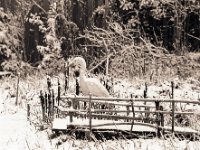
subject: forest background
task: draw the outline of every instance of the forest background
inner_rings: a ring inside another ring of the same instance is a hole
[[[157,78],[159,76],[166,77],[177,75],[186,78],[198,73],[200,58],[198,54],[200,47],[200,2],[196,0],[103,0],[32,0],[28,1],[22,0],[0,0],[0,70],[10,71],[15,74],[19,72],[24,76],[31,74],[38,70],[50,74],[54,74],[63,70],[64,62],[73,55],[80,55],[84,57],[88,65],[88,71],[95,73],[106,73],[113,76],[130,78],[139,77]],[[109,68],[106,72],[106,61],[109,65]]]

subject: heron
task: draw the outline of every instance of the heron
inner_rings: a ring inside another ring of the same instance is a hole
[[[97,78],[88,78],[86,75],[87,70],[86,63],[85,59],[81,57],[75,57],[69,62],[69,66],[72,66],[74,68],[74,72],[76,76],[79,76],[79,82],[80,90],[84,96],[88,96],[89,95],[99,97],[110,97],[110,95],[106,88],[103,86]]]

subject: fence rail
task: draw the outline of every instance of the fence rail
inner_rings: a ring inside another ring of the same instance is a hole
[[[174,99],[174,85],[172,81],[172,90],[171,95],[172,93],[171,99],[157,99],[147,98],[147,86],[145,89],[144,94],[144,98],[133,98],[131,95],[131,98],[96,97],[90,96],[92,95],[86,96],[73,96],[61,95],[61,87],[58,79],[58,83],[57,96],[55,96],[54,92],[51,88],[51,84],[49,78],[47,82],[48,88],[48,92],[40,92],[40,97],[42,109],[43,119],[44,121],[48,120],[52,121],[56,117],[60,117],[60,115],[69,116],[71,123],[74,117],[87,118],[89,122],[87,126],[91,132],[97,125],[92,122],[95,119],[123,120],[125,122],[114,124],[116,125],[118,124],[131,125],[131,132],[133,128],[133,125],[142,123],[148,126],[155,127],[157,130],[157,135],[160,136],[165,133],[164,124],[164,115],[171,115],[171,132],[174,133],[175,121],[175,115],[199,115],[200,112],[180,111],[176,111],[175,107],[177,103],[195,104],[200,105],[200,101],[196,100],[180,99]],[[164,109],[163,105],[166,103],[170,103],[172,109],[168,111]],[[108,123],[104,123],[97,126],[112,125]],[[141,101],[144,104],[136,104]],[[122,109],[116,109],[116,107],[120,107]],[[101,108],[104,104],[105,108]],[[141,110],[142,107],[145,110]],[[82,103],[83,107],[80,106]]]
[[[60,96],[61,100],[56,99],[56,102],[47,102],[47,101],[51,100],[51,96],[44,96],[44,102],[46,101],[46,104],[54,104],[54,108],[59,117],[59,115],[70,116],[70,122],[73,122],[73,117],[88,118],[89,120],[88,127],[91,132],[96,125],[92,124],[93,119],[101,119],[120,120],[124,120],[124,123],[119,123],[124,125],[128,123],[132,126],[138,123],[134,121],[143,121],[148,123],[146,125],[157,128],[157,135],[159,136],[164,133],[164,115],[171,115],[172,121],[172,126],[171,131],[174,132],[175,121],[174,120],[176,114],[185,115],[196,115],[200,114],[199,112],[194,112],[184,111],[186,112],[179,111],[175,111],[175,103],[185,103],[200,104],[198,101],[182,100],[177,100],[143,99],[137,99],[131,98],[133,99],[111,98],[98,98],[90,96],[88,97],[80,97],[64,96]],[[121,106],[122,110],[116,110],[115,108],[111,109],[96,109],[92,107],[96,104],[105,104]],[[163,106],[160,104],[166,103],[174,102],[170,111],[163,110]],[[155,104],[153,105],[140,105],[134,104],[139,101],[142,102],[147,102]],[[82,102],[88,107],[79,108],[81,107],[75,107],[75,104],[81,105],[79,103]],[[63,105],[69,108],[63,108],[60,103],[69,103]],[[145,110],[134,110],[141,107],[145,108]],[[150,117],[150,115],[154,115],[154,118]],[[143,113],[145,115],[138,116]],[[66,99],[64,102],[64,97]],[[47,108],[43,108],[44,110]],[[98,126],[104,126],[103,125]],[[52,110],[52,105],[51,108]]]
[[[101,101],[108,102],[112,101],[129,102],[133,101],[136,102],[158,102],[171,103],[175,101],[177,103],[187,103],[196,104],[200,104],[200,101],[195,100],[181,99],[163,99],[153,98],[155,99],[149,98],[115,98],[111,97],[113,98],[101,97],[92,97],[91,101]],[[74,100],[74,99],[76,100],[85,101],[87,102],[89,98],[88,96],[62,96],[59,98],[64,99],[70,99]]]
[[[117,113],[125,113],[134,111],[136,113],[145,113],[154,114],[159,113],[166,114],[170,114],[173,112],[169,111],[155,111],[139,110],[117,110],[101,109],[93,109],[92,108],[91,113],[105,113],[107,112],[114,113],[112,112]],[[84,112],[88,112],[88,110],[81,109],[77,110],[63,109],[60,107],[54,106],[58,109],[64,113],[69,113]],[[181,111],[175,111],[174,114],[192,115],[195,115],[200,114],[200,112],[195,112],[183,111],[185,112]],[[153,108],[152,106],[151,108]]]

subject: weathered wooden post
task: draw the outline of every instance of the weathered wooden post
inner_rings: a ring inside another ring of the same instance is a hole
[[[67,90],[67,72],[66,67],[67,69],[66,63],[64,63],[64,76],[65,82],[64,87],[65,93]]]
[[[160,137],[161,135],[160,122],[160,113],[158,112],[156,112],[156,122],[155,120],[157,127],[157,136]],[[155,101],[156,111],[159,111],[160,107],[160,102],[159,101]]]
[[[78,79],[79,74],[76,74],[76,95],[79,95],[80,93],[80,87]],[[73,105],[74,109],[75,109],[79,108],[80,110],[80,105],[78,100],[74,100],[74,107]],[[86,102],[84,102],[84,108],[86,108]]]
[[[65,63],[64,67],[64,71],[65,83],[65,87],[64,88],[66,94],[66,92],[69,88],[69,63],[67,60],[67,64]]]
[[[114,79],[115,78],[111,77],[111,84],[110,93],[113,94],[114,92]]]
[[[90,93],[89,96],[89,106],[88,110],[87,115],[89,122],[89,130],[88,127],[85,131],[85,135],[88,140],[91,140],[92,130],[92,114],[91,109],[92,103],[91,105],[92,101],[92,98]]]
[[[162,131],[162,135],[164,135],[164,131],[165,133],[164,128],[164,114],[162,113],[160,113],[160,122],[161,120],[160,124],[161,122]],[[161,111],[165,110],[163,108],[163,106],[160,106],[160,111]]]
[[[53,88],[51,92],[52,94],[51,93],[52,97],[51,100],[52,98],[52,115],[51,113],[52,117],[52,121],[54,118],[54,114],[55,100],[54,91]]]
[[[79,95],[80,91],[79,90],[80,87],[79,86],[78,78],[76,76],[76,95]]]
[[[51,120],[51,116],[52,112],[51,113],[52,109],[51,111],[52,104],[51,97],[51,93],[48,93],[48,119]]]
[[[44,104],[45,100],[45,99],[43,95],[42,91],[40,91],[40,99],[42,111],[42,120],[45,121],[45,102]]]
[[[50,77],[51,76],[47,75],[47,83],[48,91],[50,94],[51,90],[50,92],[51,86],[51,82]]]
[[[48,97],[46,91],[45,93],[44,101],[45,107],[44,105],[45,111],[46,115],[48,112]]]
[[[60,105],[60,101],[61,93],[61,89],[59,79],[58,80],[58,90],[57,103],[58,107]]]
[[[17,80],[16,94],[16,98],[15,105],[18,105],[18,101],[19,93],[19,83],[20,77],[20,73],[18,73]]]
[[[27,107],[27,121],[30,121],[30,104],[28,102]]]
[[[73,110],[74,110],[74,99],[71,99],[71,104],[69,114],[70,119],[70,123],[73,122],[73,112],[70,111]]]
[[[133,118],[132,118],[131,131],[132,133],[134,123],[135,113],[134,108],[133,95],[131,93],[131,102],[132,112]]]
[[[171,94],[172,102],[172,133],[174,133],[174,129],[175,119],[174,121],[175,117],[175,107],[174,94],[174,83],[172,80],[171,84],[172,96]]]
[[[127,112],[127,116],[129,116],[130,112],[129,106],[130,107],[129,105],[126,106]],[[129,122],[128,118],[127,121],[128,122]]]
[[[74,110],[75,107],[74,106],[75,104],[74,104],[75,99],[71,99],[71,107],[70,107],[70,111],[71,109]],[[70,122],[73,122],[73,113],[72,112],[69,112]],[[76,93],[78,92],[76,91]],[[76,81],[77,82],[77,80]],[[78,90],[76,89],[76,90]],[[77,88],[77,87],[76,88]]]
[[[148,89],[146,81],[145,83],[144,96],[145,100],[147,98],[147,91]],[[149,113],[146,112],[145,114],[145,118],[144,123],[149,123],[148,117],[149,119]],[[150,108],[145,107],[145,111],[149,111]],[[144,105],[146,105],[146,101],[144,103]]]
[[[89,129],[91,134],[92,130],[92,119],[91,106],[91,98],[92,98],[90,93],[89,98]]]
[[[144,98],[147,98],[147,91],[148,89],[146,81],[145,83],[144,96]],[[145,101],[145,103],[146,103],[146,102]]]
[[[58,80],[58,87],[57,92],[58,94],[56,99],[57,105],[57,110],[56,111],[57,115],[55,116],[59,117],[59,108],[58,108],[60,104],[61,90],[59,79]]]
[[[76,77],[76,95],[79,95],[80,93],[80,88],[78,80],[78,77]],[[73,105],[74,104],[73,108],[76,109],[80,108],[79,101],[78,100],[74,100],[74,101]],[[86,104],[85,103],[84,101],[84,108]]]

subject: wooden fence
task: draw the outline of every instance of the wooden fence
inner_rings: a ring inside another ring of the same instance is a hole
[[[121,125],[131,125],[131,132],[134,125],[137,124],[141,124],[156,128],[157,130],[157,136],[160,136],[165,133],[165,126],[164,121],[167,114],[171,116],[171,132],[174,133],[175,129],[175,115],[179,114],[182,115],[193,115],[196,113],[186,111],[184,112],[180,111],[176,111],[175,107],[177,103],[198,104],[199,106],[200,102],[199,101],[185,100],[174,100],[174,85],[172,81],[171,99],[160,99],[138,98],[133,98],[131,95],[131,98],[114,98],[96,97],[88,96],[84,97],[80,96],[71,96],[61,95],[61,87],[58,79],[57,97],[56,97],[53,90],[51,90],[49,80],[47,80],[48,86],[48,92],[40,92],[40,97],[42,109],[43,119],[45,121],[51,122],[56,117],[65,117],[69,116],[71,124],[75,118],[86,118],[89,120],[87,128],[88,128],[90,132],[94,128],[98,126]],[[105,120],[103,124],[93,125],[93,119],[103,119]],[[124,120],[124,122],[119,122],[114,124],[110,123],[104,123],[108,120]],[[165,111],[163,106],[167,103],[171,105],[171,110]],[[137,104],[138,102],[143,104]],[[142,110],[139,108],[145,108]],[[104,106],[104,108],[101,107]]]

